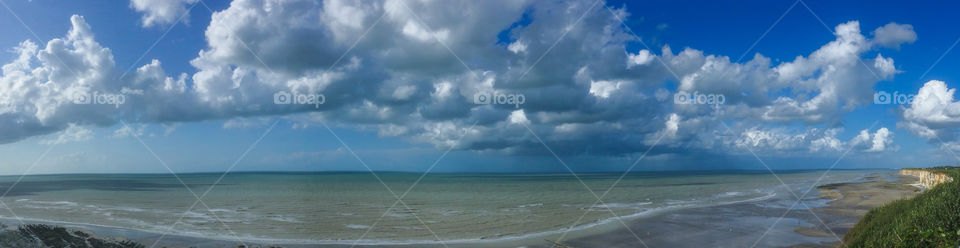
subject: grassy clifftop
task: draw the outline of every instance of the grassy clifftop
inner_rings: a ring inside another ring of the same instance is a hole
[[[849,247],[947,247],[956,248],[960,242],[960,167],[937,167],[924,169],[931,171],[944,173],[955,179],[951,182],[942,183],[911,199],[901,199],[871,210],[845,235],[844,240]]]

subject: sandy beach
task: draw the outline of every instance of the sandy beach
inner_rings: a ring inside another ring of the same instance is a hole
[[[817,187],[820,195],[803,200],[806,205],[799,204],[791,211],[784,214],[786,208],[760,202],[743,203],[681,210],[634,221],[629,224],[636,236],[625,228],[606,233],[568,240],[562,243],[571,247],[768,247],[838,247],[843,236],[869,209],[897,199],[913,196],[920,192],[917,187],[910,185],[916,181],[914,177],[901,176],[892,171],[887,173],[876,173],[865,177],[863,181],[822,185]],[[812,191],[810,195],[818,194]],[[808,211],[805,206],[811,207]],[[776,222],[777,224],[767,231]]]
[[[813,210],[823,218],[830,230],[841,237],[860,220],[871,208],[878,207],[898,199],[910,198],[920,193],[920,188],[912,184],[918,181],[915,177],[895,175],[900,180],[893,182],[886,180],[879,176],[867,178],[868,182],[829,184],[818,187],[822,197],[834,199],[824,207]],[[800,227],[796,232],[809,236],[833,236],[826,229],[819,228]],[[803,247],[838,247],[841,242],[831,242],[826,244],[808,245]]]

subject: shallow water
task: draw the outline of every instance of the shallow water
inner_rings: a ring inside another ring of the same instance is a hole
[[[677,209],[750,201],[768,200],[766,204],[790,204],[787,188],[802,194],[824,171],[777,172],[788,187],[784,187],[777,178],[766,172],[632,173],[621,180],[608,194],[604,192],[619,178],[619,174],[544,175],[524,174],[432,174],[427,176],[403,197],[403,202],[386,211],[421,175],[410,173],[377,173],[383,184],[369,173],[237,173],[228,175],[211,190],[220,174],[188,174],[179,176],[195,195],[205,195],[202,203],[187,211],[197,199],[178,179],[169,175],[65,175],[27,176],[2,199],[11,209],[0,210],[1,217],[8,217],[112,226],[159,232],[170,230],[173,234],[231,239],[234,234],[245,239],[293,243],[352,243],[362,237],[361,243],[433,243],[438,237],[446,242],[517,239],[561,233],[570,227],[580,230],[616,224],[609,209],[593,203],[603,194],[603,201],[616,215],[626,218],[639,218],[649,214]],[[831,171],[820,184],[857,180],[870,171]],[[17,177],[1,177],[0,189],[8,190]]]

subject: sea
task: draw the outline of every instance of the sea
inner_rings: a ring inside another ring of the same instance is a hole
[[[863,180],[864,176],[878,171],[854,170],[776,171],[640,172],[624,175],[617,173],[539,174],[414,173],[390,172],[264,172],[169,174],[85,174],[9,176],[0,177],[0,188],[5,194],[0,200],[0,216],[9,223],[13,219],[123,228],[149,232],[228,240],[239,239],[262,242],[316,244],[417,244],[491,242],[540,238],[570,232],[597,232],[620,226],[620,221],[636,221],[648,216],[682,209],[750,202],[783,208],[792,206],[796,198],[815,185]],[[825,203],[815,188],[805,198],[804,204],[794,208],[815,207]]]

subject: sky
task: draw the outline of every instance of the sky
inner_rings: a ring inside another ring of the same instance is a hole
[[[0,174],[217,172],[224,171],[294,171],[591,172],[635,170],[760,170],[894,168],[958,164],[960,105],[953,95],[960,84],[960,51],[953,51],[960,38],[956,3],[888,1],[871,2],[795,1],[405,1],[145,0],[92,2],[35,0],[0,0],[0,65]]]

